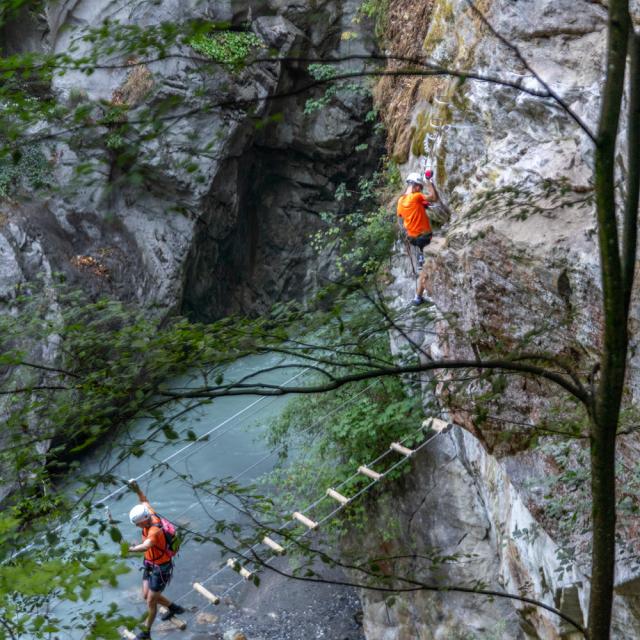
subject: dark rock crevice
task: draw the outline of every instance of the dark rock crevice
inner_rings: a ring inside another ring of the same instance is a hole
[[[242,149],[233,158],[229,158],[212,185],[186,263],[181,311],[192,318],[205,321],[233,313],[258,313],[266,311],[274,302],[308,297],[316,283],[331,271],[330,259],[318,259],[310,245],[310,235],[322,228],[321,212],[341,213],[346,206],[333,197],[337,188],[342,182],[355,191],[359,179],[376,168],[379,149],[371,143],[372,131],[364,117],[371,107],[371,99],[354,92],[340,91],[334,100],[318,112],[304,113],[309,93],[273,100],[258,127],[250,120],[244,123],[233,147]],[[296,26],[300,30],[291,46],[296,55],[326,59],[336,54],[340,47],[340,32],[349,26],[354,8],[348,3],[326,2],[317,11],[294,17]],[[306,70],[294,62],[283,66],[273,95],[293,93],[313,81]],[[356,153],[356,146],[366,141],[370,143],[367,151]],[[324,87],[315,94],[323,95]]]

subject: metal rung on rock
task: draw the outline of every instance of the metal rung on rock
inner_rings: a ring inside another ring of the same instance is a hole
[[[298,512],[293,512],[293,518],[297,520],[312,530],[318,527],[318,523],[310,519],[302,514]]]
[[[280,555],[284,555],[287,551],[280,545],[267,536],[265,536],[262,541],[265,545],[269,547],[276,553]]]
[[[368,477],[374,480],[378,480],[381,478],[381,474],[374,471],[363,465],[358,468],[358,473],[359,473]]]
[[[204,586],[197,582],[193,582],[193,589],[199,593],[213,604],[217,606],[220,602],[220,598],[209,591]]]
[[[172,625],[181,630],[185,630],[187,627],[187,623],[183,620],[174,615],[168,620]],[[169,611],[164,607],[159,605],[158,612],[162,615],[166,614]]]
[[[441,419],[433,417],[428,419],[423,422],[423,427],[432,429],[437,432],[441,432],[445,430],[449,427],[449,423]]]
[[[343,495],[336,491],[332,488],[328,488],[326,492],[328,496],[334,499],[343,505],[349,504],[349,498]]]
[[[399,443],[395,442],[394,442],[390,445],[390,449],[402,454],[408,457],[412,455],[414,452],[413,450],[406,447],[405,447]]]
[[[234,570],[238,571],[241,576],[246,579],[251,579],[252,573],[245,568],[241,566],[235,558],[231,558],[227,560],[227,565]]]

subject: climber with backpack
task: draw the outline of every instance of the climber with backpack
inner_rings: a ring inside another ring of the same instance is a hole
[[[433,175],[428,170],[424,178],[417,172],[409,174],[406,181],[407,187],[403,195],[399,198],[397,206],[397,217],[402,218],[408,242],[416,247],[418,268],[422,267],[424,262],[423,249],[431,242],[432,234],[431,224],[426,209],[439,201],[439,197],[431,179]],[[416,295],[412,302],[415,306],[424,302],[423,294],[426,286],[425,270],[422,269],[418,281]],[[428,188],[428,195],[421,193],[426,183]]]
[[[167,607],[167,612],[161,616],[161,620],[167,620],[177,614],[184,613],[184,608],[170,601],[162,593],[170,581],[173,570],[173,558],[177,552],[179,542],[175,526],[167,520],[156,513],[149,503],[146,497],[135,480],[129,480],[128,485],[137,495],[140,503],[133,507],[129,513],[131,523],[142,529],[142,543],[128,547],[131,553],[144,553],[142,594],[148,608],[148,614],[142,631],[135,636],[139,640],[149,640],[151,628],[156,616],[158,604]]]

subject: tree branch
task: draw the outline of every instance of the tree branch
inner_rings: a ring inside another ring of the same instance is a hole
[[[609,637],[611,625],[616,551],[616,481],[615,474],[616,440],[625,375],[628,346],[628,317],[625,312],[625,301],[617,223],[615,193],[615,160],[631,22],[629,12],[628,0],[609,0],[608,35],[606,69],[594,162],[599,251],[602,289],[602,312],[603,320],[601,370],[593,411],[590,448],[591,459],[592,529],[591,588],[588,617],[590,633],[594,640]]]
[[[577,387],[562,374],[532,364],[520,362],[509,359],[496,359],[494,360],[467,360],[433,361],[411,365],[381,368],[342,376],[335,376],[330,383],[306,386],[290,387],[268,384],[239,385],[233,384],[199,388],[192,391],[174,393],[169,390],[160,391],[159,395],[170,398],[213,398],[226,396],[247,395],[281,396],[291,394],[307,394],[318,393],[334,390],[350,383],[374,378],[447,369],[495,369],[539,376],[556,384],[587,406],[591,399],[585,390]]]
[[[414,585],[406,587],[389,587],[366,585],[356,582],[338,580],[319,577],[300,576],[284,571],[261,559],[254,552],[254,561],[265,568],[286,578],[300,581],[338,585],[372,591],[391,593],[406,593],[420,591],[445,592],[461,593],[503,598],[518,601],[544,609],[556,615],[576,628],[587,638],[586,630],[577,622],[559,610],[538,600],[515,594],[485,589],[478,589],[471,587],[430,585],[416,580],[394,576],[395,578]],[[335,562],[339,566],[344,566],[339,562]]]
[[[245,109],[287,98],[298,96],[317,88],[345,80],[360,79],[367,77],[414,77],[449,76],[489,83],[514,89],[538,98],[549,98],[553,97],[547,92],[528,89],[519,83],[477,73],[436,67],[425,69],[413,67],[399,70],[366,70],[339,74],[331,78],[315,80],[297,88],[269,95],[243,99],[235,98],[230,98],[213,103],[209,103],[205,106],[201,105],[173,115],[157,116],[154,121],[174,122],[183,118],[217,109]],[[106,126],[106,121],[99,120],[94,122],[87,122],[55,131],[39,134],[22,139],[30,143],[42,142],[91,128],[96,128]],[[127,121],[128,125],[143,124],[148,124],[150,120],[142,119]]]

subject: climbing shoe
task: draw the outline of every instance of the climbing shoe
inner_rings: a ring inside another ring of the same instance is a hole
[[[417,306],[421,305],[424,301],[424,299],[422,296],[418,295],[417,295],[412,299],[411,303],[412,305]]]
[[[151,637],[149,631],[145,630],[141,630],[136,636],[136,640],[151,640]]]
[[[418,266],[421,268],[423,266],[425,259],[423,254],[421,252],[418,256],[417,263],[418,261]]]
[[[181,614],[185,612],[185,610],[182,606],[172,603],[169,606],[167,612],[162,615],[160,619],[164,621],[168,620],[175,615]]]

